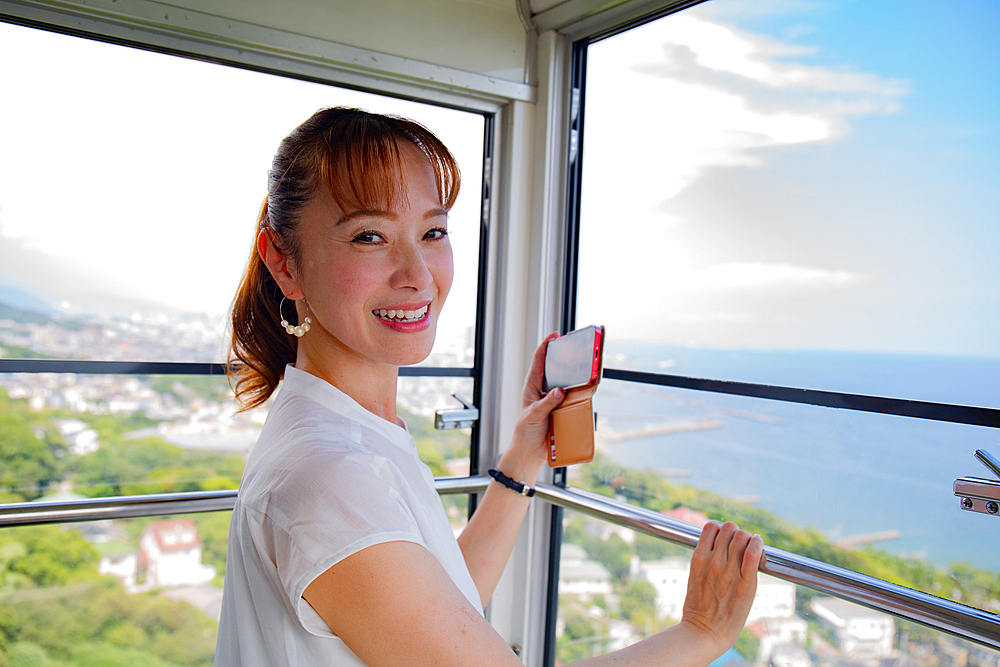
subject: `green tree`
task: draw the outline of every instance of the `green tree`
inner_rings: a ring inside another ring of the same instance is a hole
[[[222,455],[212,452],[186,450],[168,443],[159,438],[152,437],[117,442],[112,438],[97,451],[74,459],[70,468],[75,474],[74,489],[90,497],[226,489],[234,489],[238,487],[245,461],[242,457],[232,454]]]
[[[19,642],[11,646],[8,652],[8,660],[11,667],[57,667],[43,647],[37,645],[29,642]]]
[[[749,663],[755,663],[759,653],[759,641],[756,636],[748,630],[744,628],[738,638],[734,647],[739,654]]]
[[[19,582],[14,588],[23,589],[28,584],[36,586],[59,586],[96,576],[93,566],[97,559],[97,552],[76,530],[65,530],[55,525],[38,526],[10,528],[0,531],[0,554],[7,554],[7,573],[21,575]]]
[[[7,413],[0,413],[0,489],[15,494],[24,500],[31,500],[40,496],[49,483],[57,478],[57,462],[50,445],[35,434],[28,422],[20,417]]]
[[[565,627],[563,635],[557,640],[557,655],[560,662],[567,663],[574,663],[595,656],[594,646],[598,633],[591,620],[578,608],[560,599],[560,607],[566,610],[563,615]]]
[[[657,593],[655,587],[648,581],[641,580],[630,582],[625,585],[620,596],[620,605],[622,617],[635,625],[643,627],[656,621],[657,614],[655,601]]]

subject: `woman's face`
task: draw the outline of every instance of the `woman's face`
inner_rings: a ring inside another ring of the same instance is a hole
[[[447,213],[440,202],[431,165],[422,152],[410,143],[401,142],[403,187],[397,211],[341,211],[325,190],[304,208],[300,226],[300,256],[292,271],[305,297],[312,322],[311,330],[297,342],[307,354],[319,354],[329,361],[341,359],[366,362],[373,361],[394,366],[414,364],[426,358],[432,349],[438,318],[453,279],[453,256],[448,234]]]

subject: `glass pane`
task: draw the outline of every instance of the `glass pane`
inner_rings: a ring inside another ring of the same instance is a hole
[[[1000,5],[990,0],[892,2],[750,3],[739,0],[712,0],[590,46],[587,67],[578,323],[607,325],[609,365],[631,364],[648,370],[1000,407],[1000,226],[1000,194],[993,181],[1000,167],[1000,42]]]
[[[238,488],[247,455],[258,437],[270,403],[250,411],[238,412],[226,378],[217,376],[127,376],[68,374],[0,374],[0,502],[18,502],[66,496],[98,497]],[[471,429],[435,430],[434,409],[458,406],[451,393],[472,399],[472,378],[408,378],[401,378],[397,402],[421,456],[437,476],[468,476]],[[459,511],[455,521],[464,522],[465,514]]]
[[[733,520],[750,531],[761,534],[767,544],[993,612],[1000,612],[1000,576],[996,556],[1000,549],[1000,526],[996,517],[962,510],[952,488],[955,478],[986,475],[972,451],[996,446],[996,431],[991,429],[614,381],[603,382],[594,400],[598,418],[596,462],[572,472],[571,483],[664,512],[686,506],[716,520]]]
[[[1000,51],[993,34],[1000,25],[1000,5],[982,0],[953,3],[753,3],[713,0],[594,44],[588,54],[577,323],[607,325],[607,367],[999,408],[1000,404],[1000,231],[1000,199],[988,176],[998,170]],[[572,473],[575,483],[662,511],[687,508],[716,519],[732,519],[763,535],[768,544],[998,613],[997,519],[962,510],[951,486],[957,477],[990,475],[972,456],[977,447],[996,451],[998,430],[607,381],[596,394],[599,458]],[[795,655],[770,661],[793,664]]]
[[[0,529],[0,600],[3,606],[3,625],[0,631],[0,659],[7,665],[88,665],[211,666],[216,644],[230,512],[222,512],[122,521],[110,521]]]
[[[472,378],[426,377],[402,377],[399,382],[397,401],[399,412],[406,422],[411,435],[415,440],[422,459],[429,465],[436,476],[468,476],[471,434],[471,429],[455,429],[437,430],[434,425],[435,411],[439,409],[455,409],[463,407],[451,394],[456,394],[471,403],[474,384]]]
[[[0,442],[3,448],[0,496],[5,503],[45,498],[93,497],[238,488],[246,457],[258,436],[267,408],[238,413],[226,379],[218,376],[129,376],[58,374],[0,374]]]
[[[799,350],[719,349],[681,346],[662,343],[614,340],[614,333],[609,331],[606,367],[683,376],[796,387],[962,405],[1000,408],[1000,357],[972,357],[933,355],[891,354],[829,350]]]
[[[688,549],[574,512],[564,513],[564,537],[560,557],[559,606],[556,630],[557,660],[565,665],[627,646],[679,621],[687,584],[690,553]],[[734,647],[712,664],[721,667],[729,663],[797,667],[840,665],[919,664],[928,667],[950,667],[956,664],[989,667],[997,664],[1000,652],[800,587],[766,575],[759,575],[757,595],[745,628]],[[683,518],[699,522],[705,519],[689,511]]]
[[[409,116],[426,124],[452,148],[462,168],[465,186],[450,216],[456,275],[433,352],[423,365],[472,367],[478,272],[484,118],[479,115],[192,61],[0,23],[0,54],[25,66],[0,72],[0,83],[19,104],[5,106],[0,147],[0,356],[169,361],[221,361],[225,353],[225,314],[244,264],[268,166],[280,138],[319,107],[342,104]],[[2,463],[4,500],[16,501],[63,493],[97,496],[237,487],[245,457],[257,437],[266,409],[237,414],[225,379],[208,377],[131,377],[64,374],[12,374],[0,376],[0,427],[9,438]],[[402,380],[399,407],[432,425],[434,408],[447,405],[454,390],[472,398],[471,379]],[[469,433],[427,431],[414,422],[424,458],[438,471],[468,471]],[[87,103],[75,106],[71,124],[61,116],[67,94]],[[281,100],[281,104],[258,104],[261,99]],[[190,270],[177,271],[178,256]],[[55,185],[60,197],[44,195]]]
[[[20,65],[0,69],[0,87],[6,92],[0,127],[0,356],[9,357],[46,356],[114,360],[173,361],[219,361],[225,358],[225,317],[252,244],[254,224],[265,189],[266,173],[280,139],[321,106],[347,105],[412,117],[430,127],[452,149],[462,169],[464,186],[450,217],[456,278],[441,322],[434,357],[436,365],[471,365],[469,347],[476,312],[484,123],[481,115],[235,69],[0,23],[0,59]]]
[[[470,378],[422,377],[402,377],[399,382],[397,401],[399,413],[407,423],[407,427],[416,444],[421,460],[428,464],[435,477],[467,477],[470,471],[471,428],[439,430],[435,429],[435,410],[440,409],[454,409],[462,407],[451,395],[455,393],[471,403],[474,381]],[[468,521],[468,495],[448,494],[441,497],[456,535]]]

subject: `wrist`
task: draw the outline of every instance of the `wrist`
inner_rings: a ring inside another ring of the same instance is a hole
[[[545,458],[540,458],[518,450],[515,437],[515,442],[503,455],[495,467],[509,477],[518,481],[533,485],[537,479]]]
[[[709,664],[724,654],[733,644],[727,643],[725,639],[717,633],[710,630],[695,622],[683,618],[675,627],[680,639],[680,645],[687,647],[685,653],[693,664]]]
[[[530,497],[534,496],[535,490],[533,487],[525,482],[520,482],[504,474],[503,472],[496,469],[489,469],[489,474],[495,481],[521,496]]]

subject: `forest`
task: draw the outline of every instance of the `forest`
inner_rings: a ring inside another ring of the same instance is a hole
[[[0,667],[119,667],[205,666],[213,663],[217,622],[186,602],[172,601],[155,591],[131,595],[115,577],[98,575],[97,564],[104,553],[136,549],[139,536],[147,524],[166,517],[148,517],[114,522],[126,535],[125,539],[103,544],[89,544],[73,524],[9,528],[0,530]],[[57,489],[70,487],[77,496],[98,497],[238,488],[245,460],[241,455],[183,449],[154,436],[135,437],[159,423],[138,412],[127,415],[73,413],[58,409],[31,410],[24,399],[13,399],[0,387],[0,503],[18,503],[42,499]],[[445,462],[468,455],[469,435],[458,431],[435,432],[429,419],[403,413],[421,456],[436,475],[446,475]],[[202,563],[216,567],[215,586],[223,586],[230,511],[187,515],[196,523],[202,542]],[[175,393],[180,400],[225,398],[229,391],[225,379],[204,377],[176,378],[158,377],[149,379],[156,391]],[[64,419],[77,419],[98,432],[99,450],[82,456],[70,456],[57,424]],[[467,504],[464,497],[447,496],[444,501],[452,516],[461,516]]]

